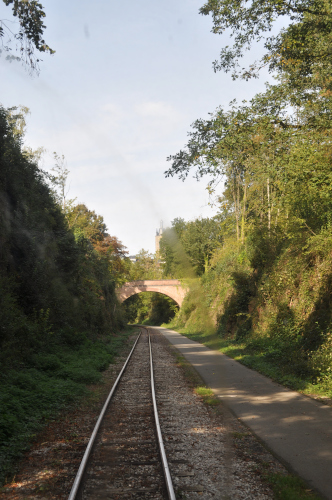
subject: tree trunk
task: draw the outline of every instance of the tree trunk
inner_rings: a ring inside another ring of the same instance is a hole
[[[270,196],[270,181],[268,177],[267,180],[267,189],[268,207],[268,233],[270,237],[271,221],[271,213]]]
[[[277,227],[278,219],[280,213],[280,209],[278,207],[277,212],[275,223],[275,227]]]
[[[243,203],[242,210],[241,229],[241,240],[242,244],[244,243],[245,235],[245,222],[246,204],[246,198],[247,186],[245,181],[244,184],[244,193],[242,203]]]
[[[236,230],[237,240],[239,240],[239,218],[238,211],[237,200],[235,186],[234,184],[233,195],[233,197],[235,210],[236,226]]]

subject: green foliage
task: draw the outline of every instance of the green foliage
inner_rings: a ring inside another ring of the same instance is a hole
[[[202,386],[204,387],[197,387],[195,388],[195,392],[200,396],[201,396],[205,404],[207,404],[210,406],[216,406],[220,405],[220,400],[216,398],[212,390],[209,388]]]
[[[70,208],[67,212],[65,211],[67,218],[69,227],[73,230],[77,238],[82,235],[94,244],[103,240],[107,233],[107,228],[102,216],[98,215],[93,211],[89,210],[84,204],[79,204]],[[64,199],[64,195],[60,197]]]
[[[220,233],[220,227],[218,217],[213,218],[201,218],[188,222],[182,236],[181,240],[185,251],[189,257],[191,263],[196,272],[197,275],[202,275],[207,268],[214,249],[220,245],[222,241],[222,237]]]
[[[184,219],[178,218],[172,221],[172,227],[166,229],[163,233],[160,243],[160,256],[162,260],[163,273],[164,277],[181,278],[192,278],[198,275],[202,275],[208,266],[213,250],[219,246],[222,241],[222,237],[220,225],[220,217],[215,217],[211,218],[199,218],[193,221],[185,222]]]
[[[20,28],[18,32],[13,34],[11,29],[7,25],[7,20],[0,20],[0,39],[6,38],[2,46],[4,51],[10,54],[11,50],[11,39],[13,35],[17,45],[16,49],[19,53],[19,57],[10,55],[5,58],[9,60],[20,60],[28,66],[31,72],[38,71],[38,64],[39,60],[35,55],[35,50],[42,52],[48,52],[52,54],[56,53],[45,42],[43,38],[43,34],[46,27],[44,24],[45,13],[41,4],[36,1],[3,0],[7,6],[12,5],[13,16],[18,18]]]
[[[12,325],[6,321],[7,327],[2,329],[2,351],[6,350],[3,341],[26,345],[27,332],[34,322],[34,318],[38,312],[50,309],[49,321],[59,326],[66,323],[72,313],[78,310],[73,303],[75,296],[74,290],[75,276],[78,272],[78,262],[79,250],[75,244],[73,235],[68,231],[65,220],[54,201],[44,180],[43,175],[36,164],[24,155],[21,150],[21,138],[12,133],[12,123],[8,121],[6,112],[0,109],[0,202],[1,210],[0,221],[1,239],[0,262],[0,275],[8,297],[2,299],[10,302],[14,324]],[[19,310],[18,319],[14,319],[14,308]],[[38,329],[37,324],[35,334]]]
[[[67,186],[67,181],[69,173],[64,155],[59,155],[54,151],[53,156],[55,161],[55,165],[51,169],[52,174],[48,174],[49,179],[52,186],[52,192],[58,203],[62,208],[64,212],[68,211],[68,207],[70,207],[73,205],[75,200],[67,200],[67,196],[69,189]]]
[[[278,251],[271,252],[271,260],[258,260],[260,267],[255,269],[250,258],[254,256],[257,262],[252,246],[254,242],[249,243],[246,250],[234,241],[230,240],[214,254],[209,270],[198,280],[190,284],[190,290],[179,313],[173,321],[173,327],[181,328],[196,339],[210,342],[211,348],[219,348],[248,366],[264,373],[287,386],[310,393],[331,395],[332,379],[332,346],[331,341],[332,311],[331,306],[332,266],[331,239],[326,232],[324,238],[315,236],[306,241],[306,247],[298,242],[281,246]],[[258,251],[265,240],[257,239],[254,250]]]
[[[136,261],[132,263],[129,269],[128,277],[128,281],[145,280],[145,279],[152,280],[154,279],[157,280],[162,278],[162,272],[159,261],[156,255],[154,255],[143,249],[141,249],[136,256]]]
[[[297,90],[322,83],[321,76],[325,77],[325,81],[329,79],[331,74],[331,63],[329,55],[329,48],[331,41],[331,4],[325,0],[316,0],[312,1],[302,0],[290,2],[282,0],[268,0],[263,3],[256,0],[250,3],[230,0],[208,0],[199,12],[204,15],[212,14],[213,22],[213,32],[222,35],[225,31],[229,31],[234,40],[233,47],[227,46],[222,48],[219,61],[214,62],[214,70],[232,71],[233,78],[241,77],[247,80],[258,75],[260,69],[267,66],[270,71],[276,71],[288,79],[290,85]],[[266,52],[259,61],[253,61],[248,68],[240,68],[239,61],[247,50],[256,42],[263,39]],[[279,17],[283,18],[288,25],[272,36],[271,31]]]
[[[151,292],[144,292],[129,297],[122,305],[126,318],[129,323],[143,323],[153,325],[159,325],[166,321],[169,321],[175,314],[178,308],[174,301],[167,296],[159,293]],[[162,267],[158,255],[153,255],[143,249],[136,255],[136,262],[130,263],[126,276],[128,281],[145,280],[155,280],[162,279]]]
[[[91,342],[86,336],[73,333],[75,349],[70,346],[52,338],[49,344],[28,359],[25,367],[21,366],[1,373],[0,413],[0,483],[14,473],[13,462],[21,456],[31,441],[36,431],[51,419],[55,418],[59,411],[79,402],[82,397],[88,394],[85,384],[94,384],[100,381],[101,373],[112,361],[120,346],[126,338],[126,335]]]
[[[187,280],[185,283],[191,287],[184,300],[181,308],[179,312],[175,317],[172,323],[176,326],[185,325],[188,331],[191,332],[196,331],[209,333],[214,330],[213,314],[210,307],[209,298],[205,296],[200,282],[197,278],[196,280]]]
[[[144,320],[146,324],[156,325],[160,325],[164,323],[169,322],[175,315],[179,309],[177,304],[169,297],[165,295],[158,293],[154,293],[151,299],[151,306],[148,317]]]
[[[180,239],[184,231],[179,234],[174,227],[170,228],[166,228],[163,233],[160,243],[160,255],[162,262],[162,270],[164,278],[172,278],[179,279],[183,278],[194,277],[195,273],[192,266],[189,258],[184,249],[181,239]],[[183,223],[185,224],[184,220],[182,219]]]

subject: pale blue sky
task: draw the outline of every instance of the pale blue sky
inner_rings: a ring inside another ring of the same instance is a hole
[[[217,58],[223,41],[221,37],[211,34],[212,19],[199,15],[198,11],[203,2],[199,0],[165,0],[80,1],[48,0],[42,2],[47,13],[45,40],[57,53],[53,56],[44,55],[39,77],[31,78],[19,63],[9,63],[0,57],[0,102],[6,107],[22,104],[30,108],[26,143],[34,148],[42,146],[48,150],[43,163],[45,170],[52,166],[52,151],[65,155],[70,173],[70,197],[74,197],[103,216],[111,234],[117,236],[132,254],[143,248],[154,252],[154,236],[160,220],[164,220],[164,226],[176,217],[191,219],[200,216],[212,216],[215,212],[207,205],[208,197],[205,188],[208,179],[198,182],[190,178],[183,183],[177,179],[165,179],[163,173],[168,166],[166,157],[177,152],[185,144],[190,125],[197,118],[204,118],[219,105],[226,106],[231,99],[248,99],[264,88],[264,78],[250,82],[233,82],[229,75],[213,72],[212,61]],[[0,19],[10,18],[10,9],[0,2]]]

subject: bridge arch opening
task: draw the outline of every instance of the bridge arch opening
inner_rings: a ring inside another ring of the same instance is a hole
[[[128,323],[145,323],[157,326],[171,321],[179,309],[179,304],[172,298],[168,295],[164,293],[153,291],[139,291],[134,293],[124,300],[122,304]]]
[[[179,303],[179,299],[177,295],[177,294],[170,292],[160,292],[155,290],[155,289],[147,287],[145,290],[134,290],[130,292],[129,291],[128,297],[124,299],[123,303],[129,299],[129,298],[142,293],[150,293],[162,295],[169,298],[170,299],[177,304],[178,308],[182,305]]]

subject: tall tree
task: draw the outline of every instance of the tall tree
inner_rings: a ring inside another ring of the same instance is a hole
[[[67,201],[67,197],[69,189],[67,186],[67,181],[69,173],[64,155],[59,155],[54,151],[53,156],[55,161],[55,165],[51,169],[52,174],[49,175],[50,182],[53,186],[53,191],[56,198],[59,204],[64,212],[66,211]],[[70,201],[73,202],[73,200]]]
[[[127,249],[118,238],[107,234],[102,240],[97,240],[94,244],[95,250],[101,255],[108,260],[110,272],[117,286],[121,285],[130,279],[131,261],[127,257],[128,253]]]
[[[166,278],[172,278],[177,279],[194,277],[195,275],[194,271],[189,258],[184,248],[182,241],[183,234],[185,233],[187,225],[183,218],[175,218],[172,222],[172,226],[164,230],[160,244],[160,255],[162,262],[163,276]]]
[[[197,275],[202,275],[207,270],[209,262],[214,250],[222,244],[222,236],[220,226],[220,220],[218,216],[213,218],[199,218],[193,221],[189,221],[181,238],[183,246]]]
[[[200,275],[204,273],[207,268],[211,256],[215,248],[221,244],[222,238],[220,224],[220,216],[213,218],[199,218],[192,221],[186,222],[181,218],[177,218],[172,221],[172,227],[165,230],[160,243],[162,263],[164,277],[178,278],[192,278],[196,275]]]

